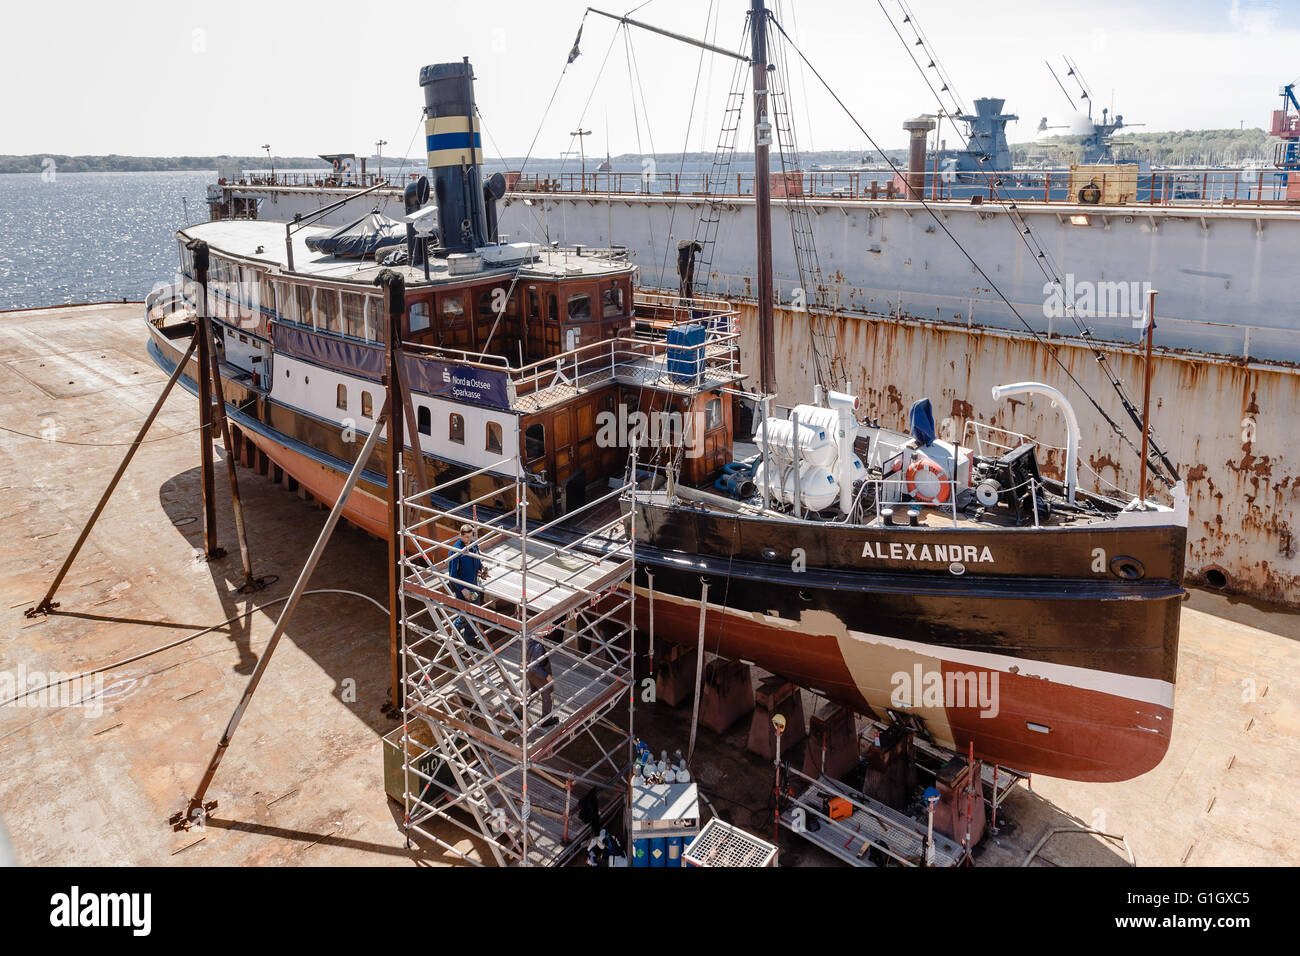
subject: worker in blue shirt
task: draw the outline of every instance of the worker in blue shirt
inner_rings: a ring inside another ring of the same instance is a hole
[[[478,585],[482,570],[482,559],[477,545],[475,528],[469,523],[462,525],[459,536],[451,545],[452,556],[448,567],[454,597],[475,604],[481,603],[482,591]],[[454,625],[467,643],[481,647],[481,643],[475,634],[471,623],[462,615],[457,617]]]
[[[538,638],[529,636],[526,646],[526,652],[528,664],[527,673],[528,683],[532,690],[542,689],[542,719],[540,725],[543,729],[552,726],[557,722],[555,717],[551,716],[554,683],[548,649]]]

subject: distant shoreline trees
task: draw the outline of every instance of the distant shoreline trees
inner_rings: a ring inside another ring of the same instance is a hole
[[[1261,128],[1167,131],[1163,132],[1131,132],[1121,129],[1112,139],[1116,159],[1121,162],[1143,160],[1155,165],[1216,166],[1257,162],[1272,163],[1274,148],[1266,131]],[[1016,164],[1045,163],[1052,165],[1064,165],[1077,160],[1081,149],[1079,136],[1054,136],[1027,143],[1016,143],[1011,146]]]
[[[24,155],[0,155],[0,173],[41,173],[46,167],[46,159],[53,159],[58,173],[97,172],[216,171],[220,166],[238,165],[242,168],[261,170],[269,167],[266,155],[240,157],[195,156],[161,157],[110,155],[70,155],[51,153]],[[317,157],[277,157],[274,162],[277,169],[329,169],[329,165]]]
[[[1255,162],[1272,163],[1273,145],[1262,128],[1144,132],[1119,131],[1112,140],[1118,161],[1144,160],[1157,165],[1217,166]],[[44,154],[0,155],[0,173],[41,173],[52,159],[59,173],[100,172],[216,171],[220,167],[237,165],[244,170],[265,170],[268,166],[267,156],[194,156],[160,157],[109,155]],[[1015,164],[1067,165],[1078,158],[1081,148],[1078,136],[1058,136],[1010,145]],[[872,149],[848,150],[804,151],[800,162],[805,166],[882,161],[882,157]],[[277,170],[309,170],[330,168],[320,157],[275,157]],[[645,157],[625,153],[612,159],[615,169],[640,169]],[[493,168],[518,168],[523,159],[508,158],[487,164]],[[687,162],[712,162],[713,153],[687,153]],[[892,149],[885,151],[893,162],[905,161],[906,150]],[[680,162],[680,153],[655,156],[657,163]],[[404,162],[398,157],[384,157],[384,163],[396,166]],[[737,153],[735,160],[752,163],[752,154]],[[531,162],[549,164],[558,160],[539,157]],[[406,160],[406,164],[418,167],[421,160]],[[367,164],[377,163],[375,157],[367,157]],[[950,139],[949,148],[959,146]]]

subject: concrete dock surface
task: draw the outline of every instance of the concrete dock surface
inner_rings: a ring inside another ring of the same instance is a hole
[[[228,720],[296,576],[327,515],[319,504],[255,471],[239,469],[255,574],[272,579],[266,590],[245,596],[221,453],[216,474],[219,534],[229,556],[210,564],[203,559],[196,400],[177,387],[138,453],[59,592],[57,614],[29,619],[23,613],[41,598],[166,379],[147,357],[141,304],[114,304],[0,313],[0,534],[0,679],[0,701],[19,678],[38,685],[52,673],[72,674],[142,655],[80,686],[79,697],[39,694],[0,708],[0,817],[22,865],[137,865],[452,865],[461,862],[437,847],[405,847],[401,807],[384,796],[381,737],[398,725],[380,712],[389,688],[386,601],[385,544],[343,523],[337,530],[309,586],[314,590],[299,606],[208,795],[219,803],[204,829],[174,833],[165,820],[185,804]],[[977,865],[1016,866],[1051,829],[1084,826],[1122,836],[1127,845],[1085,833],[1058,833],[1043,846],[1032,865],[1129,865],[1129,850],[1138,865],[1300,865],[1300,831],[1293,809],[1300,768],[1300,616],[1195,590],[1184,605],[1172,747],[1157,769],[1123,784],[1089,784],[1039,777],[1010,795],[1002,811],[1011,824],[977,850]],[[748,724],[721,735],[701,729],[695,767],[718,812],[738,826],[770,836],[771,765],[745,750]],[[637,730],[655,749],[685,747],[691,708],[638,707]],[[781,833],[782,865],[841,865],[791,834]],[[492,857],[448,823],[442,838],[488,861]],[[208,628],[215,629],[157,653],[149,652]]]

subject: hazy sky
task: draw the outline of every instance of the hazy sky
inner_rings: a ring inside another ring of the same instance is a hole
[[[376,138],[388,140],[384,153],[420,155],[421,65],[471,57],[489,154],[522,155],[528,150],[584,15],[586,0],[462,0],[382,5],[324,0],[291,3],[182,0],[6,4],[0,47],[0,153],[255,154],[268,142],[279,155],[372,151]],[[1092,87],[1098,107],[1110,105],[1148,130],[1265,125],[1280,85],[1300,77],[1300,0],[1091,0],[1080,2],[911,0],[910,7],[966,104],[978,96],[1002,96],[1022,120],[1011,129],[1012,141],[1032,138],[1040,116],[1067,123],[1071,108],[1043,64],[1069,54]],[[733,62],[638,30],[626,38],[618,24],[592,14],[585,19],[579,59],[569,67],[538,139],[535,155],[554,156],[569,148],[573,129],[588,128],[587,153],[616,153],[712,148]],[[887,148],[904,145],[901,120],[936,107],[876,0],[772,0],[779,19],[871,133]],[[748,0],[649,0],[634,16],[655,24],[736,48]],[[804,147],[861,149],[865,142],[811,77],[792,67],[792,98]],[[593,0],[623,13],[640,0]],[[882,0],[898,22],[898,0]]]

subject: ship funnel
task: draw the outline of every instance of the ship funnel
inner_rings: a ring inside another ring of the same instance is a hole
[[[420,70],[420,84],[424,91],[427,160],[432,177],[443,249],[448,253],[466,253],[485,245],[487,236],[484,193],[481,181],[482,150],[478,119],[475,111],[472,67],[466,57],[463,62],[428,65]]]
[[[929,117],[923,116],[903,122],[903,129],[909,133],[909,155],[906,179],[908,199],[923,199],[925,191],[926,163],[926,142],[928,133],[936,128],[936,122]]]

